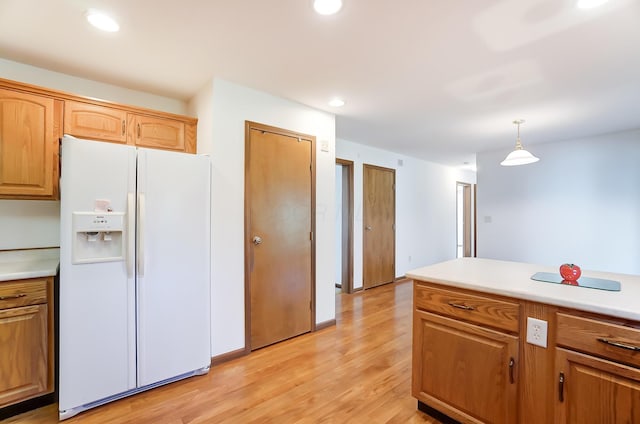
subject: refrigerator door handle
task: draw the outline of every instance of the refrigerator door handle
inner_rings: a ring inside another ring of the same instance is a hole
[[[137,263],[138,267],[138,276],[143,278],[144,274],[145,263],[144,260],[144,237],[145,215],[145,193],[138,193],[138,227],[137,225],[138,232],[137,236],[138,244],[138,253],[137,251],[138,259]]]
[[[134,193],[128,193],[127,200],[127,230],[128,234],[127,239],[127,261],[126,265],[127,269],[127,274],[129,278],[132,278],[134,273],[135,249],[135,237],[134,233],[135,223],[135,204]]]

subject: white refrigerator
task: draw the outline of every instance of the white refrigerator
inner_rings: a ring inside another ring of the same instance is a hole
[[[210,364],[210,159],[204,156],[77,139],[65,135],[61,150],[61,216],[59,312],[59,415],[62,420],[90,408],[176,380],[208,372]]]

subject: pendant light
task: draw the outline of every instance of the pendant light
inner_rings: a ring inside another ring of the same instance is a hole
[[[533,163],[539,161],[539,159],[523,148],[520,138],[520,124],[526,122],[522,119],[517,120],[513,120],[513,124],[517,125],[518,129],[518,133],[516,143],[515,150],[510,153],[500,164],[503,166],[514,166],[528,164]]]

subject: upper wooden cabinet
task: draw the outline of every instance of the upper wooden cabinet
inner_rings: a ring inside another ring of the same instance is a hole
[[[61,135],[62,101],[46,96],[7,89],[0,87],[0,198],[55,199],[58,194],[58,140]]]
[[[95,139],[121,143],[127,143],[126,127],[127,121],[127,112],[123,110],[88,103],[73,101],[65,101],[64,108],[64,133],[73,135],[80,138]]]
[[[183,151],[187,151],[185,143],[185,123],[178,121],[169,119],[131,114],[129,116],[129,143],[138,146]]]
[[[197,119],[179,115],[92,99],[11,81],[0,79],[0,199],[58,199],[59,161],[59,140],[64,133],[80,138],[191,153],[196,153],[196,133]]]
[[[64,133],[72,135],[76,137],[127,144],[143,147],[163,149],[192,153],[196,153],[196,122],[195,118],[179,117],[158,112],[154,114],[135,111],[113,106],[82,101],[66,100],[64,106]]]

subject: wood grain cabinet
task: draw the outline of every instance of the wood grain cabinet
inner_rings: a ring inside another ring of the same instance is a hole
[[[539,303],[449,287],[424,281],[414,281],[412,393],[418,401],[463,423],[527,423],[586,424],[621,423],[640,424],[640,322],[632,321]],[[518,338],[526,333],[527,315],[548,322],[547,347],[536,346]]]
[[[0,85],[0,198],[31,199],[55,199],[58,195],[58,140],[61,135],[62,102],[51,97],[5,88]]]
[[[555,422],[577,424],[624,423],[640,423],[640,329],[602,319],[565,313],[557,313],[557,342],[555,362],[556,395]]]
[[[191,153],[196,153],[196,136],[195,119],[157,112],[155,115],[139,113],[110,105],[101,104],[97,102],[66,100],[64,106],[64,133],[81,138],[127,144],[136,146],[169,150]]]
[[[7,80],[0,79],[0,199],[57,199],[59,195],[59,140],[65,134],[81,138],[196,154],[197,119],[179,115],[102,101]]]
[[[53,362],[52,281],[52,277],[0,282],[0,353],[0,408],[38,396],[53,392]]]
[[[129,114],[129,136],[130,144],[134,144],[141,147],[155,148],[182,151],[187,151],[186,140],[188,138],[186,132],[186,126],[184,122],[164,118],[133,114]]]
[[[127,112],[123,110],[113,107],[109,107],[83,102],[69,100],[64,103],[64,133],[76,136],[76,137],[114,142],[123,144],[127,142],[126,125],[127,127]]]
[[[461,291],[444,289],[416,282],[414,289],[413,356],[412,394],[420,401],[462,422],[477,423],[516,423],[518,387],[517,374],[519,343],[518,331],[519,317],[519,305],[500,299],[476,295]]]

